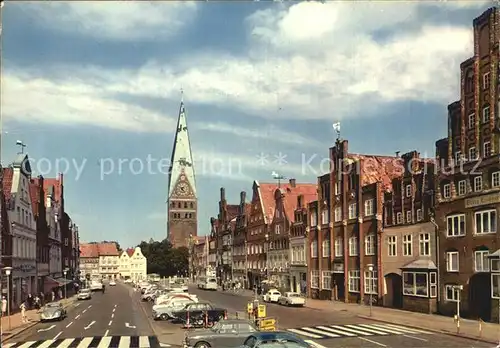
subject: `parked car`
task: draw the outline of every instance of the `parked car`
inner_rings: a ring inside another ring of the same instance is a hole
[[[116,286],[116,284],[115,280],[110,280],[109,285],[112,286]]]
[[[293,292],[285,292],[283,296],[279,297],[278,302],[279,304],[289,306],[301,306],[301,307],[305,305],[305,298],[300,295],[299,293]]]
[[[273,302],[277,303],[280,297],[282,296],[280,292],[276,289],[269,289],[263,296],[263,301],[266,302]]]
[[[246,338],[243,345],[238,348],[262,348],[264,347],[269,348],[273,348],[276,346],[280,347],[301,348],[313,348],[313,346],[305,341],[301,338],[289,332],[285,331],[276,331],[272,332],[256,332],[252,334]]]
[[[210,326],[223,319],[226,314],[226,310],[221,308],[216,308],[208,303],[201,302],[197,303],[192,303],[188,304],[182,309],[178,311],[171,313],[172,318],[177,321],[184,323],[189,326],[203,326],[207,320],[209,326]]]
[[[173,318],[173,313],[182,310],[187,304],[194,303],[194,301],[188,298],[176,298],[169,302],[161,305],[157,305],[153,306],[152,311],[154,321],[155,320],[167,320]]]
[[[61,303],[48,303],[48,304],[44,306],[40,315],[40,322],[55,320],[62,320],[67,316],[66,311],[63,307]]]
[[[188,331],[185,338],[184,346],[188,348],[230,347],[236,347],[244,343],[244,341],[248,335],[258,331],[254,324],[246,320],[238,319],[232,320],[224,320],[217,323],[212,327],[208,329],[197,329],[192,331]]]
[[[77,296],[77,300],[90,300],[92,297],[92,293],[90,289],[86,288],[87,289],[81,289],[78,294]]]

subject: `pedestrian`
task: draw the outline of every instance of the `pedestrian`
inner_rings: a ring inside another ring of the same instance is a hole
[[[58,298],[61,299],[63,298],[62,290],[63,289],[59,288],[58,293]]]
[[[2,316],[6,316],[7,314],[7,301],[5,296],[3,296],[2,299]]]
[[[42,292],[40,292],[40,296],[41,306],[43,306],[45,302],[45,294]]]
[[[22,320],[23,323],[27,323],[28,321],[26,314],[26,305],[24,301],[22,304],[21,302],[20,308],[21,312]]]
[[[51,295],[51,301],[54,302],[55,300],[55,292],[56,291],[52,290]]]

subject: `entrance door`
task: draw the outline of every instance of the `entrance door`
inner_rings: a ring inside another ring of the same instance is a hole
[[[291,291],[294,292],[299,292],[297,288],[297,281],[296,276],[293,276],[292,285],[291,283],[292,287]]]
[[[334,288],[336,289],[337,295],[337,300],[342,301],[346,300],[345,299],[345,287],[344,282],[345,284],[345,278],[344,273],[334,273],[334,280],[333,278],[334,284]]]
[[[403,308],[402,278],[401,275],[395,273],[391,273],[387,275],[386,274],[385,278],[387,289],[387,293],[386,298],[384,302],[385,306],[396,308]]]
[[[490,293],[491,279],[488,273],[477,273],[472,276],[469,280],[469,315],[471,318],[478,319],[480,318],[484,321],[491,321],[491,295]]]

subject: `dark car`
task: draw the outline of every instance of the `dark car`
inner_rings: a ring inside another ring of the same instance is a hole
[[[285,348],[288,342],[290,347],[310,348],[314,347],[299,337],[289,332],[285,331],[275,331],[273,332],[257,332],[252,334],[246,338],[243,344],[240,348],[249,348],[266,347],[273,346],[273,343],[282,344]]]
[[[188,303],[182,310],[173,312],[172,317],[173,321],[181,322],[190,327],[195,326],[203,326],[207,324],[211,326],[224,318],[227,310],[220,308],[214,308],[211,304],[202,302],[197,303]]]
[[[202,329],[190,331],[186,334],[185,343],[185,348],[215,348],[236,347],[244,343],[245,339],[251,334],[258,331],[254,324],[246,320],[240,319],[233,319],[229,320],[221,320],[212,327],[208,329]]]

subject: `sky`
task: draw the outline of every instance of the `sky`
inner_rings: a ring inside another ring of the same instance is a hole
[[[2,120],[2,165],[8,165],[18,153],[17,140],[24,142],[35,175],[54,178],[59,171],[65,174],[66,209],[79,228],[82,241],[118,240],[122,246],[135,246],[142,240],[165,238],[168,169],[182,89],[195,165],[199,210],[198,235],[209,234],[209,218],[218,214],[219,189],[225,186],[228,203],[238,204],[240,191],[246,190],[250,199],[253,180],[273,183],[272,171],[299,182],[316,182],[316,177],[329,170],[324,161],[336,137],[332,124],[340,121],[342,138],[348,139],[350,152],[387,155],[417,149],[423,156],[434,157],[435,141],[447,135],[447,104],[459,99],[460,63],[473,55],[472,21],[490,6],[491,2],[478,1],[422,2],[278,2],[274,1],[218,2],[34,2],[6,3],[3,9],[1,110]]]

